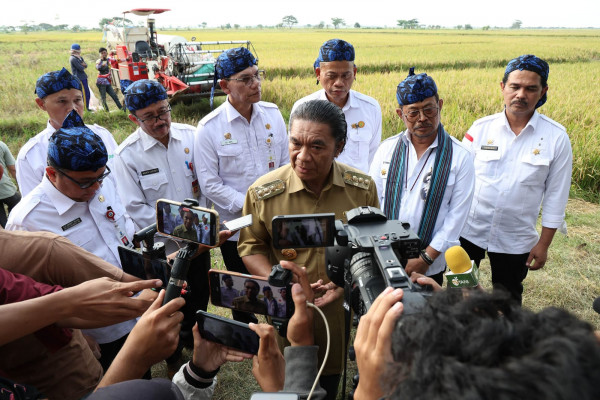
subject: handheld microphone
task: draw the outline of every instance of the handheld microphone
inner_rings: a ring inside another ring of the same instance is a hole
[[[460,246],[452,246],[445,253],[445,259],[450,271],[445,273],[448,288],[471,288],[478,285],[479,275],[479,270],[473,261],[469,257],[465,250]]]

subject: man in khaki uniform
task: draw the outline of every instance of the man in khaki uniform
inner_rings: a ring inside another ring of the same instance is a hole
[[[187,240],[194,242],[198,241],[197,231],[193,225],[194,214],[191,210],[184,211],[183,220],[183,224],[179,225],[175,227],[172,233],[175,236]]]
[[[337,219],[345,219],[344,212],[360,206],[379,206],[376,188],[370,177],[355,169],[334,161],[345,145],[347,125],[342,110],[334,104],[323,100],[313,100],[299,106],[291,116],[289,150],[291,163],[261,177],[248,189],[242,214],[253,214],[253,226],[241,230],[238,251],[249,271],[255,275],[268,276],[272,266],[282,260],[289,260],[306,267],[310,282],[321,280],[325,283],[326,294],[314,300],[325,314],[333,337],[329,357],[320,384],[328,393],[327,398],[335,399],[341,371],[345,346],[344,333],[343,288],[336,288],[327,277],[325,261],[325,248],[289,249],[283,252],[273,247],[271,222],[273,217],[278,215],[334,212]],[[315,318],[314,328],[315,344],[319,345],[319,360],[323,360],[326,347],[326,335],[323,323],[320,318]]]

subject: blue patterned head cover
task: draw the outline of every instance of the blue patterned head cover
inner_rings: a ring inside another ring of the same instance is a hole
[[[79,114],[74,110],[72,110],[67,116],[64,120],[61,128],[69,128],[80,127],[85,126],[84,122]]]
[[[73,89],[82,90],[81,82],[66,69],[62,67],[62,70],[49,72],[39,77],[36,83],[36,87],[35,92],[40,100],[47,96],[65,89]]]
[[[254,56],[247,48],[241,47],[239,48],[233,48],[221,53],[217,59],[215,66],[215,77],[218,79],[226,78],[249,67],[258,64],[258,60]]]
[[[399,106],[407,105],[422,101],[437,94],[437,87],[434,80],[425,73],[415,75],[413,66],[409,70],[409,75],[401,82],[397,86],[396,96]]]
[[[314,64],[314,69],[320,66],[320,62],[341,61],[355,61],[355,54],[354,47],[349,43],[340,39],[332,39],[323,43],[319,51],[319,54]]]
[[[512,72],[516,70],[524,71],[525,70],[534,72],[540,75],[542,86],[546,87],[549,74],[549,66],[547,62],[533,55],[528,54],[517,57],[509,62],[506,68],[504,76],[504,83],[508,79],[508,75]],[[541,106],[547,101],[547,96],[546,92],[536,105],[536,109]]]
[[[147,107],[159,101],[168,99],[168,96],[166,90],[158,81],[146,79],[134,81],[131,85],[130,84],[124,94],[127,109],[132,113],[136,111]]]
[[[85,126],[62,127],[55,132],[51,137],[49,141],[48,152],[48,161],[61,168],[73,171],[95,171],[106,165],[108,158],[107,150],[101,138]]]

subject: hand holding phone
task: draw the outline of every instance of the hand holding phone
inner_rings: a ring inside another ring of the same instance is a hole
[[[218,246],[219,242],[218,228],[219,226],[219,218],[218,213],[214,210],[198,207],[188,207],[181,203],[169,200],[161,199],[156,203],[157,226],[157,231],[163,234],[190,242],[196,243],[211,247]]]
[[[259,349],[259,336],[249,328],[247,324],[225,318],[199,310],[196,314],[196,319],[200,335],[205,339],[231,348],[239,350],[245,353],[257,354]]]

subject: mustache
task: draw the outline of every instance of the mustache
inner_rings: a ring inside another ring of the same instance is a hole
[[[515,100],[511,102],[511,106],[513,104],[517,104],[525,106],[529,105],[528,104],[528,102],[524,100]]]
[[[424,123],[426,124],[419,124],[415,125],[413,129],[414,129],[429,128],[434,127],[432,126],[434,125],[430,124]]]

